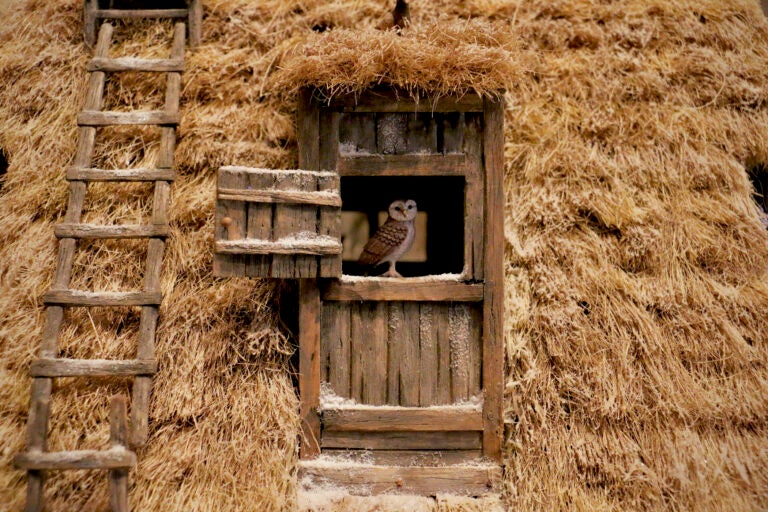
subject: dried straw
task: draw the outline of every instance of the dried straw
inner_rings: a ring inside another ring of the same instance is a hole
[[[222,164],[294,169],[296,162],[293,93],[302,84],[322,85],[332,92],[358,91],[374,82],[444,94],[506,90],[506,322],[507,372],[506,506],[527,510],[767,509],[768,503],[768,240],[744,167],[751,161],[768,161],[768,24],[754,1],[742,0],[510,1],[492,0],[412,2],[413,27],[402,36],[374,30],[390,6],[371,0],[262,0],[216,0],[205,3],[204,46],[188,55],[171,219],[173,231],[163,271],[164,296],[157,351],[160,364],[153,395],[150,438],[132,475],[131,501],[136,510],[283,510],[296,508],[296,403],[287,361],[291,348],[274,314],[281,305],[274,285],[264,281],[215,279],[210,275],[214,170]],[[26,1],[5,8],[0,38],[0,146],[11,163],[0,192],[0,303],[4,305],[0,327],[0,502],[12,511],[22,508],[25,476],[9,466],[11,456],[23,449],[30,383],[26,371],[40,344],[43,294],[51,284],[56,248],[52,230],[66,208],[67,187],[63,175],[75,152],[75,117],[82,104],[87,55],[79,31],[81,1]],[[50,447],[71,449],[107,446],[107,396],[128,390],[126,382],[65,379],[56,385]],[[59,346],[75,357],[126,357],[133,352],[138,313],[98,309],[70,314]],[[77,285],[110,288],[139,286],[141,247],[105,242],[91,244],[77,257]],[[49,481],[50,510],[106,508],[106,486],[103,474],[59,472]],[[140,186],[102,186],[89,190],[88,219],[127,222],[147,216],[148,194]],[[98,142],[98,159],[106,166],[151,165],[158,147],[151,130],[107,130]],[[113,55],[167,56],[171,23],[119,25]],[[109,83],[110,108],[152,108],[163,83],[126,73]],[[331,510],[398,509],[379,500],[341,499]],[[462,503],[434,503],[436,510],[472,510]]]

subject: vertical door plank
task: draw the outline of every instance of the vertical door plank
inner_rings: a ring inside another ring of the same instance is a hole
[[[503,234],[504,212],[503,171],[504,163],[503,102],[493,103],[486,99],[484,103],[484,114],[485,128],[483,132],[483,142],[486,177],[485,211],[487,216],[485,227],[485,272],[483,332],[483,386],[484,390],[483,415],[484,422],[483,441],[483,454],[490,459],[500,461],[503,430],[503,385],[504,363],[503,340],[503,272],[504,238]]]
[[[241,201],[217,201],[216,212],[216,240],[237,240],[245,238],[247,227],[246,202]],[[245,274],[245,257],[238,255],[229,255],[216,258],[219,267],[214,269],[217,274],[241,276]],[[227,170],[218,172],[218,188],[245,188],[248,179],[243,172]],[[226,216],[231,222],[226,226],[221,222]]]
[[[302,207],[294,204],[280,203],[274,205],[274,214],[273,227],[275,240],[295,235],[299,230]],[[297,277],[295,266],[296,262],[296,255],[290,254],[274,254],[272,258],[272,268],[271,277],[280,278],[293,278]],[[299,190],[301,186],[301,179],[299,174],[295,173],[276,174],[275,189],[280,190]]]
[[[387,304],[388,310],[388,321],[387,330],[388,334],[387,385],[387,404],[392,405],[400,405],[400,399],[401,361],[404,349],[403,344],[405,331],[404,321],[403,302],[390,302]]]
[[[376,123],[375,114],[371,113],[347,113],[341,114],[339,130],[339,152],[343,154],[373,154],[377,152],[376,135]]]
[[[406,133],[406,145],[405,152],[410,153],[425,153],[432,154],[437,153],[437,149],[438,143],[437,138],[437,124],[434,114],[430,112],[407,114]]]
[[[363,354],[368,332],[368,327],[367,323],[363,317],[365,306],[364,302],[358,303],[349,303],[350,313],[350,398],[358,402],[362,402],[363,374]]]
[[[302,421],[302,439],[300,455],[302,459],[314,458],[320,454],[319,440],[320,436],[320,420],[318,412],[320,391],[320,296],[317,281],[313,279],[301,279],[299,283],[299,387],[300,401],[300,413]]]
[[[318,207],[315,205],[296,205],[296,213],[297,219],[296,228],[298,233],[308,233],[315,235],[318,231]],[[299,254],[295,256],[295,267],[294,276],[301,278],[313,278],[317,277],[317,273],[318,257],[311,255]],[[306,191],[316,191],[318,186],[318,178],[314,175],[306,174],[308,175],[301,175],[298,179],[298,189]]]
[[[403,307],[403,322],[401,330],[402,339],[399,344],[402,352],[399,359],[400,368],[399,372],[400,406],[418,406],[420,397],[420,348],[419,344],[420,330],[420,308],[417,302],[404,302]]]
[[[366,404],[375,405],[382,405],[386,403],[387,383],[387,338],[388,334],[387,329],[388,308],[386,302],[365,302],[363,308],[366,317],[367,329],[364,345],[362,402]]]
[[[342,302],[324,302],[324,311],[334,318],[329,320],[329,331],[323,337],[321,341],[323,347],[328,347],[329,357],[328,382],[336,395],[347,398],[351,397],[350,388],[350,304]]]
[[[466,186],[465,195],[466,199],[465,216],[465,268],[469,271],[468,278],[478,280],[483,280],[483,243],[484,223],[483,215],[484,201],[483,196],[484,190],[483,167],[483,141],[482,136],[483,132],[482,119],[478,114],[467,114],[463,142],[466,155],[468,172],[466,178]]]
[[[437,331],[435,323],[434,304],[422,303],[420,306],[420,324],[419,339],[420,351],[419,384],[419,406],[425,407],[435,405],[438,367],[437,352],[437,341],[436,339]]]
[[[247,203],[247,237],[256,239],[273,240],[272,228],[273,205],[265,203]],[[246,276],[261,277],[270,275],[270,267],[271,257],[267,255],[249,255],[246,265]],[[249,173],[248,184],[253,190],[260,190],[272,188],[275,182],[275,175],[271,173]]]
[[[469,374],[471,370],[470,347],[470,318],[469,307],[465,304],[455,304],[450,307],[448,322],[449,322],[451,382],[451,397],[453,402],[469,399]]]
[[[341,209],[337,207],[321,206],[319,212],[319,223],[318,234],[332,237],[340,241],[341,239]],[[342,273],[342,258],[340,254],[320,257],[320,277],[340,277]],[[323,191],[340,191],[340,179],[338,175],[325,175],[318,178],[318,190]]]
[[[451,360],[450,356],[451,350],[450,340],[449,317],[450,304],[443,303],[434,305],[435,314],[434,319],[434,325],[437,350],[437,379],[435,403],[441,405],[451,403]]]

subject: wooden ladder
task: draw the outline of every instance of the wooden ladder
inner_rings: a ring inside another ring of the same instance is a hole
[[[108,58],[113,26],[104,22],[100,30],[93,60],[88,64],[89,80],[84,109],[78,116],[78,145],[74,165],[66,172],[69,183],[69,200],[64,222],[56,226],[55,234],[59,241],[58,261],[53,286],[44,296],[45,322],[39,358],[31,364],[30,373],[33,379],[27,431],[27,450],[15,456],[14,464],[28,472],[26,511],[39,511],[43,509],[44,470],[101,469],[110,471],[110,502],[113,510],[128,511],[128,469],[136,464],[136,455],[129,447],[143,445],[147,440],[149,404],[152,377],[157,367],[155,356],[155,335],[161,298],[160,275],[166,239],[169,233],[168,214],[171,183],[174,179],[173,160],[179,116],[179,102],[185,43],[185,23],[176,23],[170,59]],[[126,398],[114,397],[111,402],[110,419],[110,449],[47,452],[48,425],[54,377],[84,377],[133,377],[130,430],[128,426]],[[58,339],[66,307],[110,307],[141,306],[136,359],[130,360],[75,359],[58,357]],[[137,292],[96,292],[70,289],[77,239],[143,239],[148,239],[143,291]],[[102,225],[81,223],[88,182],[154,182],[151,223],[135,225]],[[156,169],[99,169],[91,167],[98,127],[127,124],[136,125],[159,125],[161,130],[160,149]],[[166,72],[167,80],[164,109],[160,111],[109,112],[101,110],[106,72],[127,71]]]

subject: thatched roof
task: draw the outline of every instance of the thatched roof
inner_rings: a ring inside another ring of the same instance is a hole
[[[507,378],[506,501],[519,510],[766,509],[768,502],[768,238],[753,200],[745,164],[768,161],[768,23],[751,0],[687,1],[412,1],[412,34],[373,33],[388,7],[378,1],[206,1],[202,47],[189,55],[182,96],[183,119],[176,156],[180,178],[173,186],[172,230],[163,273],[164,303],[156,348],[161,369],[154,382],[150,438],[132,475],[131,501],[135,510],[279,510],[295,506],[297,413],[287,360],[291,349],[275,318],[279,293],[266,281],[214,279],[210,273],[215,169],[221,165],[285,168],[296,167],[293,89],[305,82],[344,92],[376,81],[449,93],[506,89],[506,316]],[[75,153],[76,114],[82,106],[87,53],[80,32],[80,0],[16,2],[0,29],[0,146],[11,164],[0,189],[0,303],[5,307],[0,322],[0,502],[16,511],[24,500],[24,474],[9,467],[10,457],[24,448],[30,384],[27,369],[39,346],[43,321],[42,295],[51,284],[56,247],[52,229],[67,207],[64,171]],[[57,383],[51,426],[51,449],[101,448],[107,444],[107,398],[127,385],[70,379]],[[95,309],[71,314],[59,345],[71,357],[129,357],[139,315]],[[94,241],[77,258],[74,282],[92,289],[140,287],[142,245]],[[479,61],[477,82],[411,68],[404,48],[420,59],[418,37],[429,49],[455,38],[458,46],[476,45],[477,55],[510,58],[495,70]],[[119,127],[99,138],[97,166],[150,166],[158,147],[151,130]],[[148,214],[150,197],[144,186],[104,185],[90,189],[87,217],[130,222]],[[49,481],[51,510],[106,507],[106,481],[101,474],[58,472]],[[121,40],[113,55],[166,55],[171,25],[148,23],[115,31]],[[109,95],[126,106],[152,108],[162,84],[128,73],[111,82]],[[341,76],[342,65],[311,71],[312,57],[340,55],[358,42],[366,55],[374,55],[389,41],[388,58]],[[456,23],[489,35],[472,42]],[[472,87],[490,77],[492,86]],[[369,506],[356,501],[347,510]]]

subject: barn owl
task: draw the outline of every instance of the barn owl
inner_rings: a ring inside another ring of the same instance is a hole
[[[395,269],[396,261],[410,249],[415,239],[415,229],[414,222],[417,212],[417,207],[415,200],[397,200],[391,203],[388,209],[388,219],[367,242],[357,262],[362,265],[376,266],[385,262],[389,262],[389,269],[381,276],[390,277],[402,277]]]

